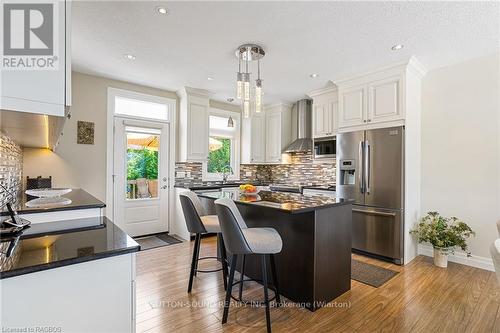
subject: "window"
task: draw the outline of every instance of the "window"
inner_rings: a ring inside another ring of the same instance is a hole
[[[145,100],[140,94],[132,92],[127,92],[131,97],[117,96],[114,97],[114,114],[119,115],[137,118],[154,119],[166,121],[169,120],[169,114],[168,105],[155,96],[148,96],[151,101]],[[154,101],[158,99],[158,102]]]
[[[203,180],[222,180],[224,171],[229,174],[227,179],[235,180],[239,180],[239,169],[240,159],[239,148],[240,128],[239,123],[240,117],[238,113],[221,110],[212,109],[209,116],[209,150],[208,161],[203,164]],[[229,116],[233,119],[234,127],[228,127]]]

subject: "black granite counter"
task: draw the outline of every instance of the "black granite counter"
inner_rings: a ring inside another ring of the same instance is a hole
[[[208,182],[205,182],[201,183],[187,183],[177,184],[173,187],[181,188],[185,188],[188,189],[192,191],[198,191],[206,189],[206,190],[215,189],[238,187],[243,184],[251,184],[255,186],[266,186],[270,185],[266,183],[262,183],[250,182],[252,183],[244,182],[230,182],[226,183]]]
[[[329,185],[331,186],[326,185],[324,186],[303,186],[302,189],[308,189],[317,190],[330,191],[335,192],[336,190],[336,186],[334,185]]]
[[[105,217],[88,218],[33,224],[22,233],[17,240],[13,237],[0,237],[0,279],[51,269],[55,268],[139,251],[141,247],[134,240],[113,223]],[[8,249],[17,241],[17,243],[13,249]],[[8,257],[6,252],[10,252]]]
[[[322,196],[308,196],[300,194],[269,191],[261,191],[256,195],[249,195],[241,194],[238,189],[228,189],[218,192],[214,192],[198,193],[198,196],[211,199],[228,198],[233,199],[235,202],[244,204],[269,207],[288,212],[293,214],[307,212],[319,209],[348,204],[353,203],[347,200]]]
[[[18,201],[16,205],[16,209],[19,214],[38,213],[56,211],[83,209],[94,208],[104,208],[106,205],[101,201],[82,189],[73,189],[72,191],[62,196],[70,200],[69,204],[61,205],[55,205],[40,207],[28,207],[26,203],[33,199],[24,193],[20,193],[18,197]],[[5,207],[1,213],[0,211],[0,216],[5,216],[9,215]]]

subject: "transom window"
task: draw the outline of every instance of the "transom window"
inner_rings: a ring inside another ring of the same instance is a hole
[[[120,115],[132,117],[137,118],[141,118],[163,120],[169,120],[169,116],[168,107],[165,103],[157,103],[138,99],[130,98],[120,96],[116,96],[114,101],[115,105],[114,111],[116,115]]]

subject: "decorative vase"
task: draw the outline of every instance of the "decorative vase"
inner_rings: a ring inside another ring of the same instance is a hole
[[[448,249],[438,248],[434,247],[434,265],[438,267],[446,268],[447,267],[448,259],[448,253],[449,253]]]

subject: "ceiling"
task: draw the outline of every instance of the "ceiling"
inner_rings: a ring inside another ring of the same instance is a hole
[[[237,61],[233,51],[241,44],[249,42],[261,44],[267,53],[261,63],[265,103],[291,102],[304,97],[307,92],[324,87],[329,81],[397,62],[404,61],[414,54],[427,70],[499,51],[499,2],[246,2],[219,2],[73,1],[72,53],[74,70],[174,91],[184,86],[207,89],[214,94],[214,99],[223,100],[234,96]],[[168,9],[168,15],[159,15],[155,9],[158,5]],[[403,49],[392,52],[391,47],[396,44],[405,44]],[[124,54],[134,54],[135,60],[127,60]],[[309,76],[313,73],[320,74],[315,79]]]

